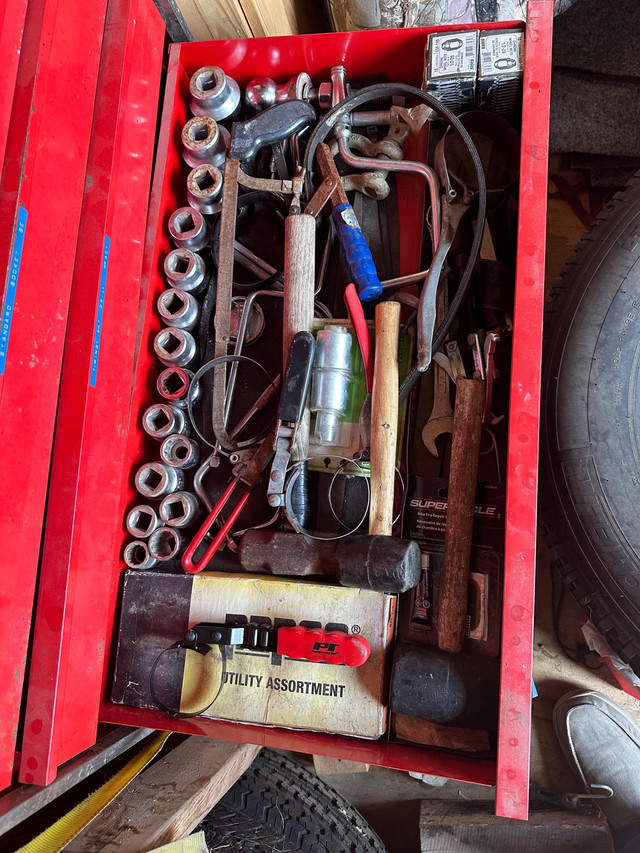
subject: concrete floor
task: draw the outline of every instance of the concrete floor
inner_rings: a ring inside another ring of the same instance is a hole
[[[538,693],[532,704],[531,780],[533,784],[563,792],[577,791],[577,784],[559,749],[553,728],[551,715],[555,701],[566,692],[576,688],[599,690],[617,702],[640,723],[640,704],[622,692],[604,665],[595,671],[571,660],[563,650],[554,631],[552,613],[552,599],[554,585],[548,551],[543,540],[539,537],[538,552],[533,676]],[[441,787],[432,787],[401,772],[371,766],[368,772],[328,775],[323,777],[339,791],[361,812],[383,839],[390,853],[416,853],[420,852],[419,823],[420,801],[427,799],[494,799],[494,789],[448,781]],[[582,235],[584,226],[562,198],[550,198],[548,212],[547,265],[548,291],[557,278],[563,265]],[[585,615],[568,593],[564,597],[558,627],[564,643],[570,647],[582,640],[580,627]],[[550,172],[560,172],[575,184],[581,177],[564,169],[565,161],[559,157],[552,157]],[[589,665],[597,665],[597,659],[592,655]]]

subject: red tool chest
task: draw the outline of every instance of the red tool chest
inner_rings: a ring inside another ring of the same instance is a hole
[[[390,79],[420,86],[426,40],[431,28],[181,44],[171,46],[151,193],[138,304],[138,271],[126,267],[126,238],[115,270],[111,254],[104,292],[95,277],[105,253],[105,237],[111,227],[111,253],[116,227],[131,235],[139,220],[123,209],[129,202],[127,186],[140,187],[145,177],[134,161],[121,153],[110,197],[100,211],[86,256],[91,274],[74,279],[70,321],[93,336],[97,307],[105,306],[95,382],[92,347],[75,350],[68,336],[52,469],[52,488],[59,476],[60,500],[49,500],[20,771],[21,780],[43,784],[53,778],[58,765],[92,743],[98,721],[171,730],[315,753],[497,786],[497,813],[526,819],[528,806],[534,574],[535,570],[538,425],[544,271],[548,121],[553,3],[548,0],[530,0],[526,29],[518,240],[510,408],[500,706],[497,760],[480,759],[384,740],[377,741],[196,718],[178,721],[158,712],[113,705],[109,700],[112,672],[108,663],[118,625],[117,590],[123,569],[124,511],[136,501],[132,472],[147,458],[148,438],[139,427],[140,414],[153,398],[150,367],[154,361],[151,344],[160,324],[154,308],[157,295],[165,287],[161,263],[171,247],[167,230],[168,215],[185,203],[184,168],[180,154],[180,131],[189,117],[187,109],[190,76],[199,66],[217,64],[242,85],[258,73],[284,80],[304,69],[315,79],[327,79],[332,65],[344,63],[350,76],[362,76],[383,69]],[[152,50],[148,59],[131,58],[131,87],[151,61],[161,62]],[[152,122],[153,110],[149,96],[139,108],[140,121]],[[405,241],[402,262],[406,272],[415,261],[409,241]],[[119,124],[133,141],[135,129],[124,110]],[[65,426],[77,417],[84,421],[71,440]],[[133,9],[137,0],[121,0],[122,5]],[[72,406],[64,395],[65,388],[75,396]],[[55,601],[55,621],[46,607]],[[122,276],[126,276],[127,291],[121,290]]]

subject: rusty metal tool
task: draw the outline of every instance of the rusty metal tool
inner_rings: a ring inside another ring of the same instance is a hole
[[[296,435],[301,423],[308,393],[315,350],[315,339],[309,331],[300,331],[294,336],[291,346],[278,410],[274,446],[275,454],[271,468],[267,493],[267,500],[271,507],[284,506],[284,489],[286,476],[292,457]]]
[[[427,450],[435,457],[439,456],[436,444],[436,438],[446,433],[453,433],[453,410],[450,397],[449,378],[446,370],[435,361],[432,366],[434,391],[432,408],[429,418],[422,431],[422,440]],[[447,282],[442,282],[438,288],[436,320],[439,324],[444,319],[447,309]]]
[[[354,284],[362,301],[373,301],[382,295],[382,288],[370,250],[353,209],[349,203],[329,147],[322,142],[317,146],[316,157],[319,171],[324,180],[330,180],[336,184],[329,198],[332,209],[332,218],[341,247],[344,260],[351,280]]]
[[[267,572],[275,575],[300,577],[320,575],[335,577],[342,586],[355,587],[389,593],[402,593],[418,585],[421,575],[420,549],[415,542],[390,536],[377,536],[357,535],[341,541],[328,541],[306,538],[300,534],[270,529],[251,529],[242,534],[238,555],[241,565],[250,572]]]
[[[397,440],[398,408],[398,349],[400,322],[400,304],[396,302],[385,302],[377,305],[375,315],[375,349],[372,400],[370,481],[371,495],[369,522],[369,535],[391,535],[393,522],[393,504]]]
[[[438,645],[443,651],[460,652],[464,641],[466,629],[468,597],[469,570],[481,435],[485,393],[484,381],[477,379],[459,379],[457,383],[449,480],[443,568],[438,616]]]
[[[261,147],[286,138],[312,124],[316,117],[313,108],[304,101],[288,101],[276,105],[247,121],[234,123],[232,127],[229,156],[226,162],[220,224],[216,311],[214,325],[215,333],[214,356],[218,358],[226,356],[231,337],[231,307],[235,245],[235,234],[238,192],[238,186],[299,197],[302,190],[303,176],[299,175],[289,180],[276,180],[257,178],[246,173],[242,166],[250,162]],[[212,426],[216,439],[225,450],[232,452],[238,449],[238,443],[229,436],[225,425],[224,410],[226,390],[226,365],[220,362],[214,369],[212,417]]]

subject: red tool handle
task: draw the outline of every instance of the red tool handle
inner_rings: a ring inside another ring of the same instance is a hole
[[[373,390],[373,381],[374,363],[369,331],[360,299],[358,296],[354,283],[351,283],[346,286],[344,297],[349,316],[352,322],[363,360],[365,373],[366,389],[369,394]]]
[[[200,545],[222,509],[230,497],[237,484],[232,480],[219,500],[213,508],[182,557],[182,567],[186,573],[197,573],[203,570],[213,557],[232,526],[243,509],[249,497],[249,490],[242,496],[199,561],[195,563],[193,559],[195,552]]]
[[[371,650],[369,642],[363,637],[359,635],[352,635],[337,631],[329,632],[319,629],[309,629],[299,626],[295,627],[282,627],[278,629],[277,642],[277,652],[292,658],[334,664],[344,664],[355,667],[364,664],[369,657]]]

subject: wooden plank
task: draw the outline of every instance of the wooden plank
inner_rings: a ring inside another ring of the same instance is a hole
[[[250,765],[259,751],[259,747],[192,736],[148,768],[65,849],[66,853],[143,853],[161,845],[186,837]]]
[[[368,772],[370,765],[343,759],[327,757],[327,756],[314,755],[313,760],[315,772],[320,776],[327,775]]]
[[[178,0],[177,5],[195,41],[205,41],[213,39],[230,39],[252,37],[253,33],[241,4],[238,0]]]
[[[293,0],[241,0],[242,8],[254,36],[259,37],[296,34],[300,31],[297,20]]]
[[[155,730],[147,728],[134,729],[121,726],[99,739],[95,745],[61,767],[55,780],[45,787],[30,785],[19,785],[9,790],[0,797],[0,837],[8,832],[78,784],[154,732]]]
[[[613,853],[611,835],[605,817],[595,808],[579,813],[557,810],[531,811],[528,822],[494,816],[492,802],[480,801],[425,800],[421,802],[420,821],[420,853],[467,853],[472,850],[476,853],[513,853],[516,849],[520,853],[585,853]]]
[[[439,725],[406,715],[397,713],[392,716],[393,731],[396,737],[405,740],[426,745],[471,752],[484,752],[490,749],[489,733],[484,730]]]

